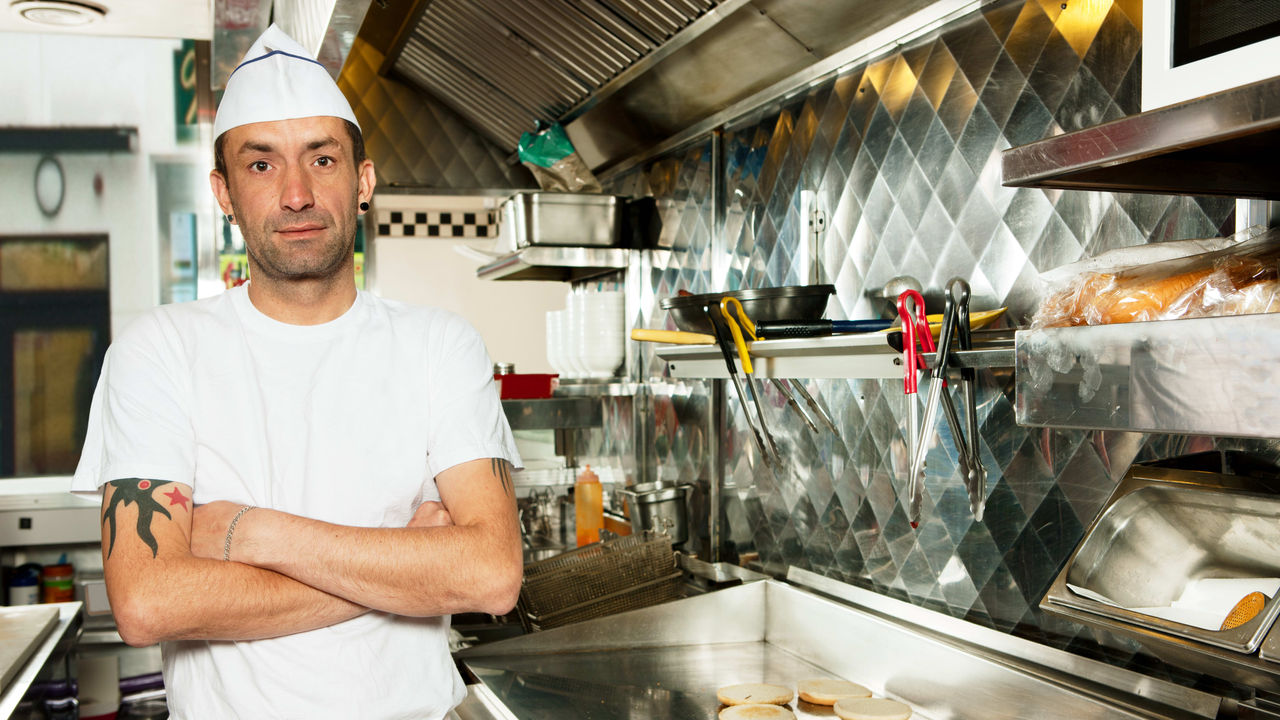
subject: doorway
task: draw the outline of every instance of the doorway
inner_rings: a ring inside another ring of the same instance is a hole
[[[91,400],[110,338],[110,308],[106,235],[36,235],[0,236],[0,380],[0,477],[12,477],[73,474],[84,440]]]

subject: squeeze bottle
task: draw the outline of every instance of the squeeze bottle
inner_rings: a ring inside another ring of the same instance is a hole
[[[574,488],[576,543],[579,547],[599,541],[599,531],[603,526],[603,497],[602,486],[597,475],[587,465],[585,469],[577,478]]]

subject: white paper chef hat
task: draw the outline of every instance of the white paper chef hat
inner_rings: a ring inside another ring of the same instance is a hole
[[[335,116],[359,125],[348,102],[326,70],[311,54],[273,23],[254,43],[229,78],[214,120],[214,139],[229,129],[251,123],[319,116]]]

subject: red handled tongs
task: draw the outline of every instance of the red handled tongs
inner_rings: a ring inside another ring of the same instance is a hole
[[[916,290],[906,290],[898,297],[898,307],[902,325],[903,343],[904,391],[907,396],[908,410],[908,456],[909,462],[908,505],[908,516],[913,528],[918,526],[923,490],[923,459],[917,465],[916,458],[921,455],[920,448],[923,439],[920,433],[917,396],[919,372],[926,370],[921,350],[926,353],[936,351],[925,311],[922,295]]]
[[[974,385],[975,373],[971,368],[962,369],[961,374],[967,413],[967,431],[962,426],[947,385],[946,372],[950,364],[951,341],[955,335],[961,350],[972,350],[969,311],[970,287],[964,280],[957,278],[949,282],[946,289],[945,304],[936,359],[932,369],[929,392],[920,439],[916,446],[910,472],[913,479],[920,478],[919,488],[922,484],[925,461],[935,430],[937,411],[941,406],[957,451],[957,464],[971,500],[971,507],[976,519],[982,520],[985,498],[985,470],[980,461]],[[909,515],[914,527],[919,517],[921,495],[913,495]]]

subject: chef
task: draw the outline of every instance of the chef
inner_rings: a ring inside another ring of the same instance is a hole
[[[229,80],[214,123],[216,168],[209,177],[218,205],[244,233],[251,282],[209,299],[157,308],[131,324],[111,345],[93,400],[88,433],[72,490],[101,493],[104,567],[109,598],[122,637],[133,646],[160,642],[172,718],[442,718],[466,695],[446,645],[450,613],[507,613],[516,601],[523,569],[511,471],[520,461],[492,382],[490,362],[477,331],[455,314],[380,299],[355,287],[353,253],[358,216],[367,211],[376,181],[353,112],[327,72],[297,43],[273,25],[255,42]]]

